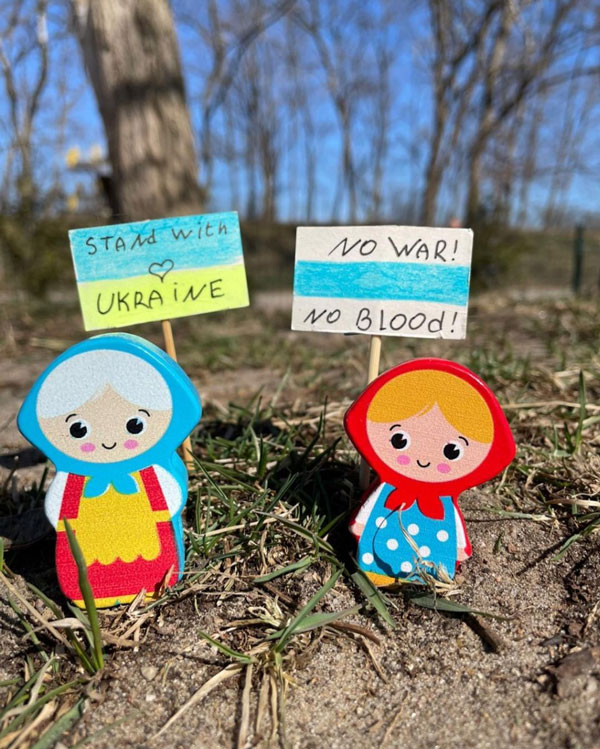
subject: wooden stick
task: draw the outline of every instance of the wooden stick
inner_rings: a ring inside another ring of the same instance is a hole
[[[367,378],[367,385],[373,381],[377,377],[379,373],[381,350],[381,336],[371,336],[370,343],[369,358]],[[370,469],[369,465],[364,458],[361,458],[359,473],[359,485],[362,492],[368,488],[370,480]]]
[[[169,320],[162,320],[162,328],[165,345],[165,349],[169,356],[177,362],[177,357],[172,328],[171,324]],[[191,440],[189,436],[188,436],[183,443],[183,456],[184,462],[189,473],[194,469],[194,464]]]

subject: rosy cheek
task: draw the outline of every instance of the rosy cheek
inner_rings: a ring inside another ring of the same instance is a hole
[[[86,442],[80,446],[81,451],[85,453],[89,453],[93,452],[96,448],[94,444],[90,442]]]
[[[138,447],[138,441],[131,439],[127,439],[123,444],[124,447],[129,450],[132,450]]]
[[[441,473],[445,474],[449,473],[451,469],[449,465],[445,463],[441,463],[437,465],[437,471]]]
[[[408,455],[404,455],[402,454],[397,456],[396,461],[399,465],[407,465],[409,464],[411,459]]]

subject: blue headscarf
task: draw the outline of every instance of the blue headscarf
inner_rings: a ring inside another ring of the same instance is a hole
[[[103,494],[112,483],[117,493],[130,494],[137,492],[137,485],[130,474],[152,465],[160,465],[173,475],[180,485],[184,500],[187,494],[187,471],[176,452],[177,448],[190,433],[201,417],[201,403],[195,388],[189,378],[177,363],[157,346],[139,337],[124,333],[115,333],[96,336],[74,345],[58,357],[38,378],[28,395],[19,413],[17,423],[22,434],[54,463],[57,470],[88,477],[84,491],[84,497],[94,497]],[[99,350],[111,350],[123,352],[137,357],[149,364],[160,374],[166,383],[172,397],[172,416],[166,431],[157,443],[139,455],[112,463],[96,463],[67,456],[46,438],[39,425],[36,410],[39,391],[49,374],[63,362],[82,353]]]

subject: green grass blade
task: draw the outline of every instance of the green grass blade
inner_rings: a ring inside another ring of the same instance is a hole
[[[305,617],[300,626],[296,631],[296,633],[304,632],[323,627],[335,622],[341,620],[358,613],[363,607],[361,603],[340,611],[328,612],[318,612]]]
[[[96,669],[92,661],[83,648],[74,631],[67,629],[66,632],[67,637],[77,656],[80,660],[86,671],[92,675],[95,673]],[[63,618],[63,613],[58,605],[53,601],[44,593],[32,583],[26,581],[27,587],[47,605],[57,619]],[[87,627],[90,624],[85,622]]]
[[[26,632],[25,638],[29,638],[36,647],[42,656],[47,662],[52,657],[46,652],[34,629],[29,622],[24,614],[19,608],[11,596],[7,596],[7,601],[19,619]]]
[[[2,715],[9,710],[16,706],[26,698],[30,688],[34,683],[40,674],[40,670],[33,672],[31,677],[23,685],[6,705],[3,706]]]
[[[299,629],[304,620],[327,593],[331,589],[333,588],[344,570],[340,568],[334,572],[327,582],[322,586],[301,610],[297,615],[285,628],[282,632],[279,641],[275,647],[276,652],[280,653],[285,647],[290,639]]]
[[[64,615],[59,606],[36,586],[28,581],[25,581],[26,586],[39,598],[43,601],[44,604],[50,609],[57,619],[61,619]]]
[[[234,469],[228,468],[219,464],[203,460],[199,462],[199,467],[202,472],[215,489],[219,492],[227,499],[226,495],[223,495],[221,489],[208,474],[208,470],[218,473],[226,478],[229,478],[233,480],[241,487],[246,489],[251,492],[255,491],[256,487],[242,479],[247,477],[246,475]]]
[[[421,607],[446,613],[455,614],[468,614],[481,616],[494,619],[501,621],[509,621],[513,618],[475,609],[442,597],[426,594],[417,593],[415,594],[409,593],[404,597],[411,602]]]
[[[15,717],[13,721],[4,727],[0,734],[0,739],[13,732],[22,724],[29,715],[35,712],[45,704],[73,687],[82,683],[80,679],[76,679],[47,692],[34,703],[26,706],[24,710],[19,715]]]
[[[52,749],[55,745],[62,734],[69,730],[81,719],[85,702],[85,698],[80,698],[76,704],[58,720],[50,726],[50,727],[38,740],[30,749]]]
[[[227,656],[243,664],[249,664],[254,662],[252,657],[235,650],[209,636],[209,635],[201,630],[197,630],[200,637],[210,643],[214,647]]]
[[[268,582],[281,576],[304,569],[314,562],[314,558],[310,557],[304,557],[301,559],[283,567],[278,568],[267,574],[254,578],[253,583],[261,583]]]
[[[329,612],[319,612],[306,616],[302,622],[293,633],[298,634],[324,627],[358,613],[363,608],[363,604],[358,604],[350,608],[345,609],[341,611]],[[269,635],[267,639],[271,640],[280,638],[284,631],[283,629]]]
[[[597,528],[600,526],[600,514],[592,513],[590,517],[594,518],[584,528],[568,537],[552,560],[553,561],[559,561],[565,554],[571,545],[592,533]]]
[[[389,611],[385,597],[382,593],[366,576],[361,570],[358,570],[350,576],[354,582],[384,622],[393,629],[396,625]]]
[[[331,545],[326,541],[313,532],[309,530],[300,524],[285,517],[272,513],[257,511],[257,514],[266,517],[272,518],[283,524],[304,538],[311,541],[315,546],[315,550],[322,550],[329,553],[335,557],[335,551]]]
[[[103,669],[104,659],[102,647],[102,639],[97,610],[87,572],[87,566],[82,552],[75,535],[68,521],[65,518],[64,523],[70,549],[77,565],[79,586],[82,594],[92,634],[94,645],[94,664],[97,670]]]
[[[0,688],[16,685],[21,680],[17,677],[9,679],[0,681]]]

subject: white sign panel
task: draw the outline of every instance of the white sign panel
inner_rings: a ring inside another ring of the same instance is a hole
[[[341,227],[301,227],[297,228],[292,323],[292,330],[434,338],[462,339],[466,334],[473,232],[469,229],[392,226],[370,226]]]

